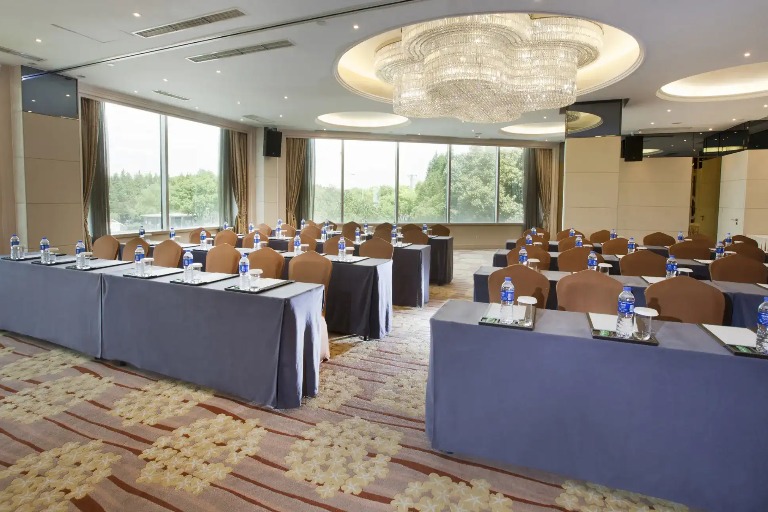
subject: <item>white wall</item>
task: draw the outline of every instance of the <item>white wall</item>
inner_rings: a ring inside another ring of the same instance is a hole
[[[747,181],[743,230],[748,236],[757,235],[768,235],[768,150],[749,150],[748,154]]]
[[[6,253],[8,249],[8,242],[12,234],[16,233],[16,210],[14,193],[13,152],[11,121],[11,81],[12,75],[10,66],[0,66],[0,253]]]
[[[747,187],[747,173],[749,158],[749,150],[736,153],[722,157],[718,230],[717,239],[723,239],[728,231],[732,234],[744,234],[744,223]]]

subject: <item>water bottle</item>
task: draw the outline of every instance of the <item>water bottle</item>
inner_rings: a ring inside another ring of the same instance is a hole
[[[200,244],[201,246],[204,250],[207,249],[206,240],[206,231],[204,230],[203,229],[200,233]]]
[[[50,259],[50,243],[48,239],[44,236],[40,241],[41,263],[45,264],[49,263]]]
[[[278,225],[275,230],[275,234],[276,238],[281,239],[282,237],[282,232],[281,223]]]
[[[633,254],[636,250],[636,245],[635,241],[633,237],[630,237],[630,238],[627,245],[627,250],[628,254]]]
[[[277,226],[278,228],[282,228],[283,220],[279,218],[277,222]]]
[[[13,234],[10,239],[10,259],[17,260],[22,258],[21,252],[20,239],[16,234]]]
[[[346,248],[345,239],[342,235],[339,239],[338,246],[338,256],[340,260],[344,260],[346,255]]]
[[[321,239],[323,242],[327,241],[327,232],[326,227],[324,224],[323,227],[321,229]]]
[[[175,230],[175,228],[171,227],[170,230],[169,236],[171,240],[175,240],[176,235]]]
[[[249,223],[248,226],[248,232],[249,234],[253,232],[254,231],[254,227],[253,223]]]
[[[145,238],[145,230],[143,225],[141,225],[138,232],[139,236],[142,240]]]
[[[725,245],[732,245],[733,241],[732,237],[730,232],[728,233],[727,233],[724,242],[725,240]]]
[[[422,226],[422,230],[423,234],[428,234],[428,226],[425,222]]]
[[[501,292],[500,321],[504,324],[513,324],[513,307],[515,296],[515,291],[514,286],[510,277],[505,277],[505,280],[501,287]]]
[[[678,263],[676,259],[673,255],[669,255],[671,256],[666,260],[666,278],[676,277],[678,273]]]
[[[610,240],[613,240],[617,238],[617,233],[615,229],[612,229],[610,233]]]
[[[593,251],[591,251],[588,256],[587,267],[588,270],[597,271],[598,267],[598,261],[597,254]]]
[[[518,263],[525,266],[528,266],[528,255],[527,250],[523,247],[522,247],[519,252],[518,257]]]
[[[301,254],[301,242],[300,235],[298,234],[294,237],[293,244],[294,250],[294,254],[297,255]]]
[[[242,290],[250,290],[249,273],[249,261],[247,253],[243,253],[238,265],[239,275],[239,288]]]
[[[683,242],[684,240],[684,236],[682,231],[679,231],[677,237],[677,241],[679,242]]]
[[[768,352],[768,297],[764,297],[764,300],[758,309],[757,334],[757,348],[760,352],[764,353]]]
[[[303,219],[302,218],[300,225],[300,230],[303,231],[305,229],[306,221]]]
[[[721,259],[726,256],[725,255],[725,250],[724,246],[722,242],[718,242],[716,246],[715,253],[715,259],[717,260]]]
[[[569,232],[569,236],[572,237],[573,237],[577,234],[576,233],[574,228],[570,228]]]
[[[368,232],[368,225],[367,221],[364,221],[364,232],[367,236]]]
[[[139,277],[143,277],[144,273],[144,265],[143,260],[145,256],[144,249],[140,243],[136,248],[134,253],[135,271],[135,275]]]
[[[393,227],[392,231],[391,232],[391,242],[393,246],[396,246],[397,244],[397,233],[396,228]]]
[[[531,235],[529,233],[525,238],[525,244],[531,246],[529,245],[533,245],[533,239]]]
[[[616,332],[617,336],[623,338],[628,338],[632,336],[634,329],[634,307],[635,299],[630,286],[624,286],[622,291],[618,298],[618,316]]]
[[[85,268],[85,253],[86,247],[82,240],[78,240],[75,247],[76,261],[76,268],[81,269]]]
[[[358,246],[361,242],[361,235],[360,230],[361,229],[357,228],[355,230],[355,244],[358,244]]]
[[[583,241],[581,236],[577,236],[576,239],[575,243],[575,247],[579,248],[583,247]]]
[[[223,224],[223,229],[225,232],[228,228],[228,224],[226,220]]]
[[[254,240],[253,249],[255,250],[259,250],[261,241],[260,240],[260,235],[257,231],[254,236]]]
[[[537,229],[536,227],[532,227],[530,231],[531,235],[536,236],[537,234]]]
[[[184,253],[182,260],[182,263],[184,272],[183,277],[184,282],[188,283],[192,283],[192,268],[191,266],[194,261],[192,253],[189,250]]]

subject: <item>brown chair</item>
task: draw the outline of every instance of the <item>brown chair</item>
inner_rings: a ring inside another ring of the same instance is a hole
[[[626,255],[620,259],[620,265],[621,275],[630,276],[641,276],[666,277],[666,258],[649,250],[639,250],[634,253]]]
[[[570,228],[559,232],[556,235],[556,240],[559,241],[570,236]],[[583,233],[577,230],[576,230],[574,236],[579,235],[580,235],[584,238],[586,238]]]
[[[407,231],[403,231],[403,240],[405,243],[409,243],[421,245],[429,245],[429,239],[428,235],[423,233],[421,230],[418,229],[414,230],[412,229]]]
[[[432,235],[437,236],[450,236],[450,229],[447,227],[441,224],[436,224],[432,226],[431,225]]]
[[[391,240],[391,232],[393,228],[393,225],[389,223],[382,223],[377,226],[374,231],[374,236],[387,240]]]
[[[251,269],[261,269],[263,278],[282,279],[285,262],[285,258],[279,253],[269,247],[265,247],[259,250],[255,250],[248,255],[249,263]]]
[[[308,250],[316,251],[317,244],[317,240],[314,236],[306,234],[303,231],[300,235],[300,240],[302,245],[308,245]]]
[[[731,238],[736,246],[736,242],[742,242],[742,244],[737,244],[740,245],[744,244],[747,245],[751,245],[756,247],[760,247],[757,241],[751,238],[744,235],[735,235]]]
[[[604,243],[610,240],[610,231],[604,229],[591,234],[590,239],[593,243]]]
[[[312,220],[306,220],[305,222],[307,227],[308,226],[319,227],[318,223]]]
[[[330,359],[330,354],[329,339],[327,329],[327,325],[324,318],[326,306],[326,301],[333,265],[331,261],[316,252],[312,251],[300,255],[290,260],[289,267],[289,279],[300,282],[322,284],[324,287],[324,297],[322,313],[323,317],[320,318],[321,336],[321,359],[324,360]]]
[[[616,314],[619,294],[624,290],[621,282],[605,274],[594,271],[585,270],[562,278],[558,282],[556,286],[558,310],[590,313]]]
[[[643,238],[643,245],[650,246],[664,246],[668,247],[676,243],[678,241],[674,237],[668,234],[661,232],[655,232],[647,235]]]
[[[401,230],[404,235],[407,231],[416,230],[421,231],[422,227],[412,223],[408,223],[408,224],[403,225],[401,229]]]
[[[679,276],[650,285],[645,292],[646,304],[659,313],[659,320],[673,321],[689,323],[702,323],[719,325],[723,323],[725,308],[725,299],[723,293],[713,286],[686,276]]]
[[[149,257],[149,253],[150,247],[148,243],[140,238],[136,237],[128,241],[125,245],[122,251],[122,261],[133,261],[135,251],[138,245],[142,245],[146,257]]]
[[[205,228],[200,227],[193,230],[189,233],[189,243],[199,244],[200,242],[200,234],[203,230]]]
[[[264,223],[260,223],[257,227],[257,228],[260,232],[268,234],[267,235],[267,236],[271,236],[272,230],[272,228],[268,225]]]
[[[394,250],[394,246],[390,242],[378,237],[374,237],[360,245],[359,254],[361,256],[373,258],[388,259],[392,259]]]
[[[327,240],[324,245],[324,253],[331,255],[338,255],[338,244],[343,235],[337,235]],[[348,239],[345,236],[345,247],[353,247],[353,241]]]
[[[567,237],[559,240],[558,245],[558,252],[563,252],[570,249],[575,247],[577,239],[577,235],[573,237]],[[587,238],[582,237],[582,242],[584,245],[591,244],[590,240],[586,239]]]
[[[260,237],[260,243],[263,248],[268,241],[268,237],[264,237],[260,231],[257,230],[253,232],[246,235],[245,236],[242,241],[242,248],[253,249],[254,239],[257,232]]]
[[[301,235],[306,235],[311,237],[315,239],[320,239],[321,235],[321,229],[316,226],[308,225],[301,231]]]
[[[116,260],[118,256],[120,243],[116,238],[110,235],[103,235],[94,242],[92,246],[92,255],[95,257],[108,260]]]
[[[265,242],[269,240],[269,239],[272,235],[272,231],[262,227],[257,228],[258,233],[259,231],[260,237],[262,242]]]
[[[560,253],[558,259],[558,270],[566,272],[578,272],[587,269],[588,257],[592,249],[585,247],[580,248],[573,248]],[[605,261],[601,254],[596,253],[598,264]]]
[[[551,257],[548,251],[538,246],[525,246],[529,259],[534,258],[539,260],[539,270],[550,270]],[[507,255],[507,266],[518,264],[519,260],[519,252],[522,246],[517,246],[516,248],[510,251]]]
[[[237,243],[238,238],[236,233],[231,230],[224,230],[218,232],[214,240],[214,246],[218,246],[223,244],[227,244],[235,248]]]
[[[282,232],[283,236],[287,238],[291,238],[295,237],[297,230],[296,228],[288,224],[283,224],[281,227]]]
[[[239,261],[242,256],[240,252],[232,246],[228,244],[220,244],[212,248],[207,254],[205,271],[229,274],[237,274]]]
[[[488,284],[490,303],[500,303],[500,289],[506,277],[511,277],[515,290],[515,297],[526,296],[531,296],[537,298],[537,307],[541,309],[545,309],[550,291],[550,283],[546,276],[529,268],[524,265],[516,264],[495,271],[488,276]]]
[[[725,257],[715,261],[710,266],[710,273],[712,280],[719,281],[725,281],[743,283],[761,283],[765,284],[768,280],[768,268],[763,263],[742,255],[738,254]]]
[[[710,259],[711,252],[710,247],[712,245],[698,241],[686,241],[674,244],[669,247],[669,254],[674,256],[678,259]]]
[[[757,246],[752,245],[748,243],[736,243],[726,247],[726,251],[732,251],[739,255],[754,259],[759,262],[764,264],[766,261],[766,253]]]
[[[714,239],[710,236],[696,233],[697,234],[692,234],[688,236],[693,242],[697,242],[707,246],[709,248],[714,248],[716,243]]]
[[[346,222],[342,227],[342,236],[348,239],[355,240],[355,232],[358,228],[362,234],[362,226],[356,222]]]
[[[153,253],[154,262],[155,266],[173,268],[180,267],[183,249],[178,243],[172,240],[167,240],[155,246]]]
[[[616,239],[608,241],[602,244],[602,255],[628,255],[628,239],[624,238],[616,238]]]

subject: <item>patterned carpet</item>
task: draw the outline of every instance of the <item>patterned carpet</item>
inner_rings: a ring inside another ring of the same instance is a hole
[[[688,510],[680,505],[526,469],[463,460],[431,451],[424,432],[424,401],[429,345],[428,318],[449,298],[471,298],[473,270],[491,261],[492,251],[456,251],[453,284],[431,288],[431,303],[423,309],[396,308],[394,333],[382,342],[363,342],[353,338],[335,338],[333,345],[334,358],[322,367],[321,393],[299,410],[281,411],[263,409],[196,387],[95,360],[11,333],[0,334],[0,511],[142,511],[324,511],[523,512],[528,511],[639,512]]]

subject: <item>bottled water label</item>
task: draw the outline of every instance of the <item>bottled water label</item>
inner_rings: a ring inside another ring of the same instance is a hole
[[[241,263],[239,266],[239,273],[242,274],[247,274],[249,271],[249,264],[247,263]]]
[[[758,315],[758,325],[768,328],[768,312],[759,312]]]
[[[595,259],[589,259],[588,262],[588,267],[591,269],[589,270],[596,268],[598,264],[597,260]]]
[[[136,253],[135,256],[135,262],[139,262],[144,259],[145,255],[142,253]]]
[[[502,290],[501,295],[501,299],[502,303],[507,303],[507,302],[511,303],[514,302],[514,296],[515,294],[514,289],[509,289],[505,290]]]
[[[619,301],[618,306],[618,313],[621,315],[628,315],[634,313],[634,304],[630,302],[626,301]]]
[[[528,256],[525,254],[520,254],[519,257],[519,263],[523,264],[527,262],[528,260]]]
[[[677,264],[673,263],[667,263],[666,266],[666,270],[668,273],[677,271]]]

